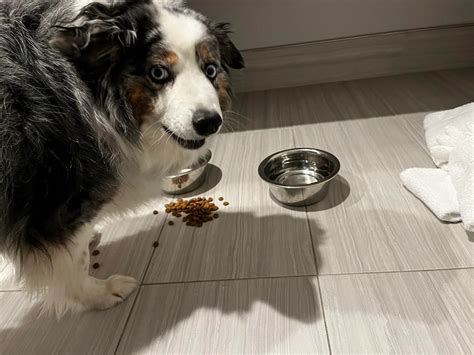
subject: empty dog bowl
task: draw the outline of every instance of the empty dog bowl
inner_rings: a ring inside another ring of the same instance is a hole
[[[212,157],[212,153],[209,149],[204,156],[195,164],[192,167],[184,169],[173,175],[166,176],[162,181],[162,191],[167,194],[174,195],[183,194],[194,191],[203,185],[206,179],[206,169]]]
[[[340,162],[335,156],[323,150],[308,148],[302,148],[287,150],[271,155],[262,162],[259,167],[259,176],[270,185],[270,191],[274,198],[281,203],[291,206],[298,206],[311,205],[321,201],[326,197],[329,189],[330,182],[338,173],[340,169]]]

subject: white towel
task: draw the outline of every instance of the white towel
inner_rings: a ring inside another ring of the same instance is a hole
[[[447,170],[447,165],[449,160],[449,156],[453,148],[453,144],[448,144],[439,139],[446,134],[446,129],[450,127],[456,128],[461,131],[465,129],[466,126],[473,122],[474,112],[474,102],[451,110],[432,113],[426,116],[424,122],[425,136],[428,148],[435,164],[442,169]]]
[[[460,222],[461,218],[457,196],[449,175],[446,171],[439,169],[416,168],[408,169],[401,173],[400,177],[405,187],[419,199],[441,220],[447,222]]]
[[[455,190],[456,190],[460,213],[465,229],[470,232],[474,232],[474,123],[467,125],[467,130],[463,132],[452,129],[448,133],[455,143],[449,158],[448,168],[448,172],[450,176]],[[472,119],[474,120],[474,111]]]
[[[427,144],[435,164],[443,170],[435,169],[408,169],[401,174],[402,181],[406,188],[425,203],[439,219],[448,222],[458,222],[462,220],[466,231],[474,232],[474,102],[449,111],[438,112],[426,116],[424,123]]]

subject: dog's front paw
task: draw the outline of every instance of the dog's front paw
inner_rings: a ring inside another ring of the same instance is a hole
[[[102,281],[100,291],[96,289],[96,294],[92,297],[88,298],[92,301],[89,305],[89,308],[100,310],[111,308],[121,303],[137,288],[138,284],[137,280],[131,277],[119,275],[114,275],[105,280]]]
[[[107,287],[111,294],[116,297],[121,297],[122,301],[126,299],[138,286],[138,282],[135,278],[119,275],[114,275],[106,280]]]

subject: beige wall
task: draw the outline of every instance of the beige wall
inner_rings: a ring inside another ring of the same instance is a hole
[[[189,5],[216,20],[232,22],[236,33],[234,38],[237,45],[242,49],[249,49],[267,47],[360,35],[383,32],[474,22],[474,0],[187,0]]]

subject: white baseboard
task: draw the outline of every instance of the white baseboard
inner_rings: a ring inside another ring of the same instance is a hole
[[[341,81],[414,72],[474,66],[474,24],[386,33],[278,47],[243,51],[247,69],[238,73],[232,73],[236,92],[263,90],[277,88],[301,86],[327,82]]]

